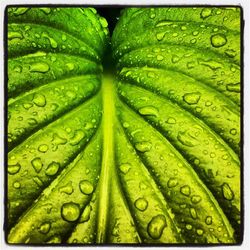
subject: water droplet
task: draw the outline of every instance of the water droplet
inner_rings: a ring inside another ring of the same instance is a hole
[[[202,19],[209,18],[207,17],[211,16],[212,12],[210,8],[206,8],[202,9],[202,10],[200,14],[200,16]]]
[[[79,218],[80,214],[80,208],[79,204],[74,203],[72,202],[68,202],[70,203],[66,203],[62,205],[61,211],[61,215],[63,219],[70,222],[74,222],[75,221]]]
[[[33,181],[40,187],[44,186],[43,185],[43,184],[42,180],[38,177],[37,176],[33,178]]]
[[[191,192],[190,187],[187,185],[185,185],[181,187],[180,190],[181,193],[186,196],[189,196]]]
[[[228,91],[233,92],[239,93],[240,91],[240,83],[235,83],[233,84],[232,82],[231,84],[227,84],[226,87]]]
[[[92,209],[90,205],[87,205],[84,210],[81,216],[80,221],[81,223],[84,222],[88,221],[90,218],[90,214]]]
[[[10,31],[8,33],[8,39],[10,40],[17,39],[21,39],[19,40],[23,39],[23,36],[20,32]]]
[[[228,200],[230,200],[230,201],[234,199],[234,194],[230,187],[227,183],[223,183],[222,188],[223,197]]]
[[[39,151],[43,153],[47,152],[48,148],[49,147],[45,144],[41,144],[38,148],[38,152]]]
[[[183,100],[190,105],[197,104],[199,102],[201,95],[201,93],[199,92],[195,92],[191,93],[187,93],[183,95]]]
[[[151,13],[150,16],[151,19],[154,19],[156,15],[155,13]]]
[[[75,65],[72,63],[68,63],[66,64],[65,64],[67,68],[71,71],[75,68]]]
[[[187,132],[189,131],[181,132],[182,131],[178,132],[177,138],[181,144],[182,143],[185,146],[192,147],[198,145],[198,142],[195,136],[196,135],[191,135],[191,134]]]
[[[230,130],[230,132],[232,135],[236,135],[237,134],[237,130],[233,128],[233,129]]]
[[[42,158],[37,157],[35,158],[31,161],[31,163],[33,167],[37,174],[38,173],[41,171],[41,170],[43,166],[41,159]]]
[[[131,164],[127,163],[123,163],[125,164],[121,164],[119,168],[120,170],[123,174],[127,174],[128,172],[131,168]]]
[[[147,184],[143,183],[145,182],[140,182],[139,186],[140,190],[146,190],[148,188]]]
[[[17,189],[19,189],[21,186],[20,182],[17,181],[13,183],[13,187]]]
[[[33,98],[33,103],[39,107],[44,107],[46,104],[46,100],[44,95],[40,94],[38,94],[36,93]]]
[[[56,174],[58,172],[60,165],[58,162],[54,162],[54,161],[50,163],[46,169],[45,174],[46,172],[46,175],[52,176]]]
[[[198,31],[194,31],[192,34],[195,36],[196,36],[200,33]]]
[[[190,224],[186,224],[186,229],[188,230],[192,230],[192,225]]]
[[[146,152],[150,151],[152,147],[152,146],[151,142],[145,141],[141,142],[139,142],[135,144],[135,148],[139,151],[143,153]]]
[[[17,16],[19,15],[22,15],[27,12],[30,8],[25,8],[21,7],[23,8],[18,8],[12,13]]]
[[[8,165],[8,174],[13,175],[19,172],[21,167],[19,163],[11,165]]]
[[[59,188],[60,193],[61,192],[69,195],[73,193],[74,189],[73,191],[72,182],[71,180],[70,182],[66,184],[66,185]]]
[[[227,49],[225,52],[226,55],[232,58],[236,56],[236,54],[237,54],[235,50],[231,49]]]
[[[85,137],[85,133],[81,130],[76,130],[73,137],[70,139],[70,145],[74,146],[80,143],[83,138]],[[67,142],[62,143],[64,144]],[[65,139],[64,139],[64,140],[68,141]]]
[[[99,20],[103,28],[107,28],[108,27],[108,23],[106,19],[102,17],[100,17]]]
[[[198,195],[193,195],[191,198],[191,202],[195,204],[199,203],[201,201],[201,197]]]
[[[94,191],[94,187],[93,187],[92,183],[91,183],[87,180],[83,180],[81,181],[80,181],[79,185],[80,191],[84,194],[88,195],[92,193]]]
[[[128,122],[124,122],[123,125],[124,128],[128,128],[129,127],[129,123]]]
[[[224,66],[219,62],[218,62],[211,60],[204,61],[200,59],[199,58],[198,63],[201,65],[203,65],[208,67],[213,70],[216,70],[221,68]]]
[[[196,233],[197,231],[197,235],[201,236],[202,234],[203,236],[204,231],[201,229],[197,229]]]
[[[171,61],[174,63],[178,63],[176,62],[180,61],[181,58],[179,56],[175,55],[173,55]]]
[[[56,235],[52,237],[45,243],[54,244],[60,244],[61,242],[61,240],[60,236]]]
[[[207,225],[211,225],[212,223],[212,217],[211,216],[207,216],[205,220],[205,222]]]
[[[167,123],[170,124],[175,124],[176,123],[176,119],[172,117],[170,117],[167,119]]]
[[[170,188],[176,187],[178,184],[178,183],[177,179],[173,178],[170,178],[168,181],[167,186]]]
[[[51,9],[49,8],[44,8],[46,7],[42,8],[39,8],[41,11],[48,15],[49,14],[51,13]]]
[[[193,219],[197,219],[197,213],[195,209],[196,208],[190,208],[190,214]]]
[[[157,215],[156,217],[155,215],[149,223],[147,229],[149,236],[153,239],[159,239],[161,236],[163,232],[163,230],[166,226],[166,219],[164,215]]]
[[[197,39],[195,38],[191,39],[190,42],[191,44],[195,44],[197,41]]]
[[[165,58],[161,55],[157,55],[157,60],[160,61],[164,59]]]
[[[63,145],[67,143],[67,139],[63,138],[56,133],[55,134],[54,132],[52,141],[56,146],[61,145]]]
[[[152,106],[145,106],[147,107],[143,107],[139,109],[139,113],[142,115],[147,115],[156,116],[157,118],[158,114],[158,109]]]
[[[178,35],[178,33],[173,33],[172,35],[173,37],[177,37]]]
[[[51,224],[47,222],[46,222],[42,224],[41,225],[38,230],[39,230],[39,232],[43,234],[47,234],[50,230],[51,226]]]
[[[163,40],[164,36],[165,36],[166,32],[159,32],[161,33],[157,33],[156,36],[157,40],[159,41]]]
[[[223,34],[214,34],[216,35],[212,35],[211,38],[211,42],[212,46],[217,48],[220,47],[224,46],[227,42],[226,36]]]
[[[49,71],[50,67],[47,63],[42,62],[39,62],[31,64],[29,68],[30,72],[32,72],[45,73]]]
[[[31,103],[25,103],[24,102],[23,107],[28,110],[29,109],[34,105]]]
[[[42,36],[43,37],[48,39],[52,48],[55,49],[59,46],[58,45],[56,41],[51,37],[49,36],[45,33],[43,33]]]
[[[135,202],[134,204],[137,209],[141,211],[145,211],[147,209],[148,205],[148,203],[146,199],[142,198],[138,198]]]

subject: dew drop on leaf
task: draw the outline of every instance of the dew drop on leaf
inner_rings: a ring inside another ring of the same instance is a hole
[[[80,181],[79,185],[80,191],[84,194],[88,195],[92,193],[94,189],[93,185],[87,180],[84,180]]]
[[[193,195],[191,198],[191,202],[195,204],[199,203],[201,201],[201,197],[198,195]]]
[[[170,188],[172,188],[178,185],[178,182],[176,178],[170,178],[168,181],[167,186]]]
[[[223,196],[226,200],[231,200],[229,201],[233,200],[234,196],[234,194],[230,187],[227,183],[224,183],[222,186],[222,190]]]
[[[42,8],[39,8],[41,11],[48,15],[49,14],[51,13],[51,9],[49,8],[44,8],[46,7]]]
[[[148,205],[148,203],[146,199],[142,198],[138,198],[135,202],[134,204],[137,209],[141,211],[145,211],[147,209]]]
[[[197,234],[198,235],[200,236],[203,235],[204,231],[202,229],[198,229],[196,230]]]
[[[158,216],[154,216],[149,223],[147,229],[149,236],[153,239],[159,239],[161,236],[163,232],[163,230],[166,226],[166,219],[164,215],[156,215]]]
[[[33,178],[33,181],[40,187],[44,186],[43,185],[43,183],[41,179],[37,176]]]
[[[45,144],[41,144],[38,148],[38,152],[39,151],[43,153],[47,152],[48,148],[49,147]]]
[[[23,35],[19,32],[14,31],[10,31],[9,33],[8,31],[8,38],[9,40],[18,39],[20,40],[23,39]]]
[[[232,58],[236,56],[236,54],[237,54],[235,50],[231,49],[227,49],[225,52],[226,55]]]
[[[226,85],[226,89],[231,92],[239,93],[240,91],[240,83],[233,83],[235,84],[231,83]]]
[[[66,184],[66,185],[59,188],[59,191],[62,193],[68,194],[68,195],[72,194],[74,190],[73,189],[71,180],[70,182]]]
[[[13,175],[19,172],[21,167],[19,163],[12,165],[8,165],[8,173],[11,175]]]
[[[181,187],[180,190],[181,193],[186,196],[189,196],[191,192],[190,187],[187,185],[185,185]]]
[[[52,142],[56,145],[63,145],[67,143],[67,139],[63,138],[59,135],[56,133],[54,133],[53,136]]]
[[[42,158],[37,157],[35,158],[31,161],[32,166],[36,172],[37,173],[39,173],[41,170],[43,165],[41,159]]]
[[[197,104],[199,101],[201,96],[200,92],[195,92],[191,93],[187,93],[183,95],[183,99],[186,103],[190,105]]]
[[[61,237],[57,235],[53,236],[45,243],[54,244],[60,244],[61,242]]]
[[[127,163],[123,163],[125,164],[121,164],[119,168],[120,170],[123,174],[127,174],[131,168],[131,164]]]
[[[163,40],[164,36],[165,36],[166,32],[159,32],[161,33],[157,33],[156,36],[157,40],[159,41]]]
[[[190,208],[190,214],[193,219],[197,219],[197,213],[195,209],[196,208]]]
[[[174,117],[170,117],[167,119],[167,123],[170,124],[175,124],[176,123],[176,119]]]
[[[51,226],[51,224],[47,222],[43,223],[42,223],[39,228],[38,231],[43,234],[47,234],[50,230]]]
[[[19,189],[21,186],[20,182],[17,181],[13,183],[13,187],[17,189]]]
[[[80,143],[81,141],[85,136],[85,135],[84,131],[80,130],[76,130],[73,137],[72,137],[70,141],[70,145],[74,146]]]
[[[82,222],[80,223],[88,221],[90,218],[90,214],[92,209],[90,205],[87,205],[84,210],[80,218],[80,222]]]
[[[206,8],[202,9],[202,10],[200,14],[200,16],[202,19],[209,18],[207,17],[211,16],[212,12],[210,8]]]
[[[17,16],[22,15],[28,11],[29,9],[30,8],[26,8],[22,7],[23,8],[18,8],[12,13]]]
[[[192,225],[190,224],[186,224],[186,229],[188,230],[192,230]]]
[[[56,49],[58,46],[57,42],[51,37],[47,35],[49,34],[43,33],[42,36],[43,37],[48,39],[50,43],[51,47],[51,48]]]
[[[158,114],[158,109],[153,106],[146,106],[144,107],[143,107],[139,109],[139,113],[142,115],[147,115],[156,116],[157,118]]]
[[[207,216],[205,220],[205,222],[207,225],[211,225],[212,223],[212,217],[211,216]]]
[[[212,35],[211,38],[211,42],[212,46],[217,48],[220,47],[224,46],[227,42],[227,39],[225,35],[223,34],[214,34],[216,35]]]
[[[64,203],[61,208],[61,215],[63,219],[69,222],[73,222],[75,221],[79,218],[80,214],[80,208],[79,204],[77,204],[73,202],[68,202],[70,203]]]
[[[161,55],[157,55],[157,58],[155,58],[159,61],[161,61],[165,58]]]
[[[28,110],[29,109],[34,105],[31,103],[25,103],[24,102],[23,107]]]
[[[39,107],[44,107],[46,104],[46,99],[44,95],[40,94],[35,94],[33,98],[33,103]]]
[[[58,172],[60,165],[58,162],[54,162],[54,161],[50,163],[46,169],[45,174],[46,172],[46,175],[52,176],[56,174]]]
[[[44,73],[48,72],[50,68],[48,64],[43,62],[39,62],[31,64],[29,68],[30,72],[33,72]]]
[[[141,142],[139,142],[135,144],[135,148],[139,151],[143,153],[146,152],[150,151],[152,147],[152,146],[151,142],[145,141]]]

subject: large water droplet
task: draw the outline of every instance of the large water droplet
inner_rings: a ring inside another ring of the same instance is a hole
[[[145,211],[147,209],[148,205],[148,203],[146,199],[142,198],[138,198],[135,202],[134,204],[137,209],[141,211]]]
[[[42,224],[41,225],[38,230],[39,230],[39,232],[43,234],[47,234],[50,230],[51,226],[51,224],[47,222],[46,222]]]
[[[120,170],[123,174],[127,174],[128,172],[131,168],[131,164],[127,163],[123,163],[125,164],[121,164],[119,168]]]
[[[206,8],[202,9],[202,10],[200,14],[200,16],[203,20],[204,19],[208,17],[211,16],[212,12],[210,8]]]
[[[216,35],[212,35],[211,38],[211,42],[212,46],[217,48],[220,47],[224,46],[227,42],[227,39],[225,35],[223,34],[214,34]]]
[[[73,193],[74,189],[73,191],[72,182],[71,180],[70,182],[66,184],[66,185],[59,188],[60,193],[61,192],[69,195]]]
[[[31,64],[29,68],[30,72],[32,72],[45,73],[49,71],[50,67],[47,63],[42,62],[39,62]]]
[[[135,144],[135,148],[139,151],[143,153],[146,152],[150,151],[152,147],[152,146],[151,142],[145,141],[141,142],[139,142]]]
[[[181,193],[186,196],[189,196],[191,192],[190,187],[187,185],[185,185],[181,187],[180,190]]]
[[[33,103],[39,107],[44,107],[46,104],[46,99],[44,95],[40,94],[38,94],[36,93],[33,98]]]
[[[67,143],[67,139],[63,138],[56,133],[54,133],[53,136],[52,142],[56,145],[63,145]]]
[[[163,232],[163,229],[167,226],[166,223],[166,219],[164,215],[157,215],[156,217],[155,215],[149,223],[147,229],[149,236],[153,239],[159,239],[161,236]]]
[[[12,165],[8,165],[8,174],[13,175],[19,172],[21,167],[22,166],[18,163]]]
[[[38,173],[41,171],[43,165],[41,159],[42,158],[37,157],[35,158],[31,161],[31,163],[35,171]]]
[[[222,189],[223,197],[228,200],[233,200],[234,198],[234,194],[229,185],[227,184],[229,183],[225,183],[222,185]]]
[[[145,115],[158,116],[158,109],[153,106],[146,106],[144,107],[143,107],[139,109],[139,113],[142,115]]]
[[[183,95],[183,100],[190,105],[197,104],[199,101],[201,96],[200,92],[194,92],[192,93],[187,93]]]
[[[54,49],[58,47],[58,46],[57,42],[51,37],[47,35],[49,34],[43,33],[42,36],[43,37],[48,39],[52,48]]]
[[[85,137],[85,133],[81,130],[76,130],[73,137],[70,139],[70,145],[74,146],[80,143],[83,138]]]
[[[72,202],[68,202],[70,203],[66,203],[62,205],[61,211],[61,215],[63,219],[70,222],[74,222],[75,221],[79,218],[80,214],[80,208],[79,204],[74,203]]]
[[[172,188],[178,185],[178,183],[177,179],[173,178],[170,178],[168,181],[167,186],[170,188]]]
[[[79,185],[80,191],[84,194],[88,195],[92,193],[94,189],[93,185],[87,180],[84,180],[80,181]]]
[[[58,172],[60,165],[58,162],[54,162],[54,161],[50,163],[47,168],[45,172],[47,175],[52,176],[56,174]]]

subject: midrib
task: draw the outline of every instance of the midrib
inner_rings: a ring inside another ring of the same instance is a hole
[[[103,145],[102,167],[99,184],[100,192],[99,206],[98,211],[97,231],[96,242],[101,243],[105,242],[106,237],[107,225],[107,220],[109,205],[109,194],[110,180],[112,171],[111,170],[114,166],[114,152],[113,145],[114,147],[113,130],[114,118],[115,114],[114,95],[114,78],[112,73],[107,72],[103,75],[102,84],[102,88],[103,114],[102,126],[103,134]]]

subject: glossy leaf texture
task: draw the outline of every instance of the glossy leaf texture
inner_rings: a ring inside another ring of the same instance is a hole
[[[240,127],[240,9],[236,8],[132,8],[124,9],[113,33],[110,47],[106,20],[98,15],[93,8],[8,8],[8,150],[7,189],[8,207],[8,242],[16,244],[139,244],[238,243],[240,237]],[[115,61],[106,60],[112,52]],[[117,66],[117,72],[105,70]]]

